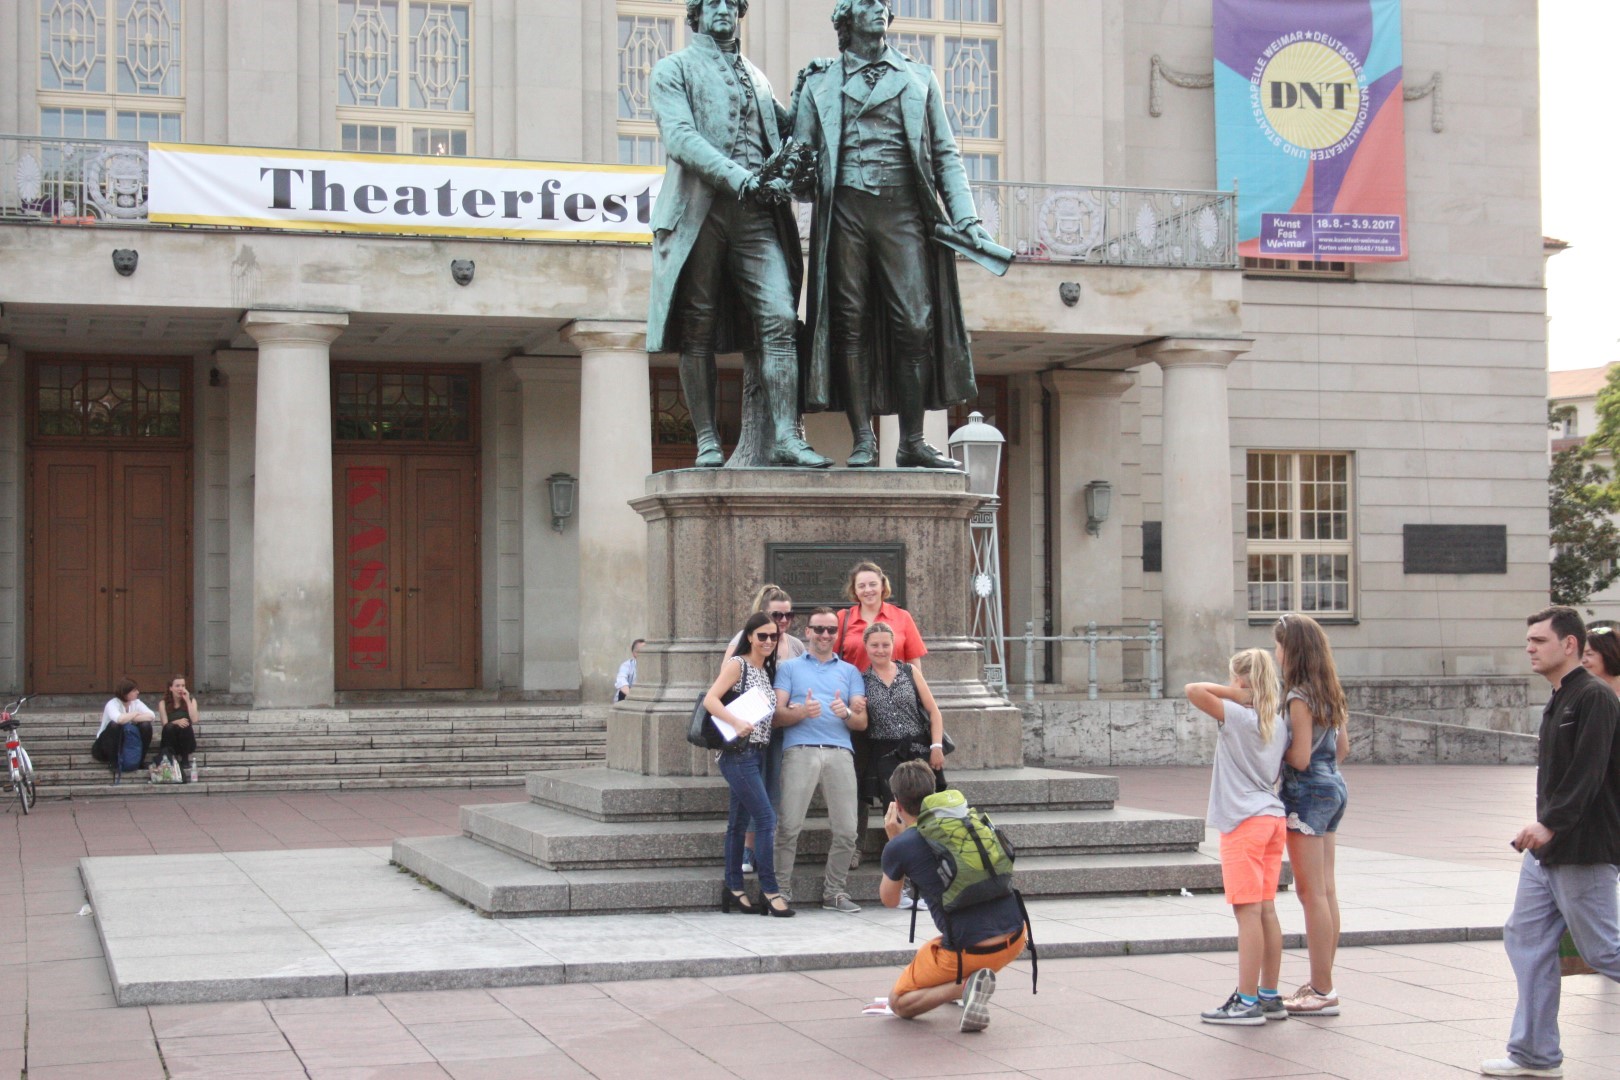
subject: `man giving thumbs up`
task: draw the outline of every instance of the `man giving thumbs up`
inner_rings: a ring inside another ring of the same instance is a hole
[[[808,653],[778,665],[775,683],[777,710],[773,723],[784,730],[781,802],[775,849],[778,880],[790,903],[795,885],[793,873],[797,842],[814,792],[819,784],[828,810],[831,837],[823,886],[823,908],[854,914],[861,909],[848,897],[847,879],[857,840],[857,784],[850,731],[866,729],[864,682],[857,668],[836,656],[837,613],[823,606],[812,612],[807,629]]]

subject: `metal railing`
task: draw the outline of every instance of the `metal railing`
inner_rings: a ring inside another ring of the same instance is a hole
[[[995,182],[975,182],[971,185],[977,207],[987,230],[1022,261],[1103,265],[1161,267],[1234,268],[1239,267],[1236,196],[1233,192]]]
[[[0,134],[0,219],[85,224],[96,222],[141,223],[147,222],[147,144],[106,140],[39,138]]]
[[[1121,626],[1100,626],[1095,622],[1089,622],[1084,628],[1076,627],[1074,635],[1052,636],[1035,635],[1033,622],[1026,622],[1026,631],[1022,638],[1025,648],[1025,701],[1034,701],[1035,669],[1034,648],[1035,642],[1082,643],[1087,644],[1088,672],[1088,700],[1095,700],[1099,697],[1098,666],[1098,644],[1105,642],[1124,642],[1143,641],[1148,643],[1148,675],[1149,697],[1155,700],[1163,698],[1163,667],[1162,654],[1164,637],[1161,625],[1157,620],[1149,620],[1145,633],[1126,633],[1133,628]]]
[[[988,231],[1022,261],[1123,266],[1213,268],[1238,267],[1236,198],[1233,192],[1041,184],[988,181],[972,183],[974,199]],[[143,142],[0,135],[0,221],[147,223],[147,145]],[[801,233],[808,239],[809,205],[800,205]]]

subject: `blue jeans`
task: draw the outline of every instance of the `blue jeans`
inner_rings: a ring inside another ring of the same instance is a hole
[[[1301,772],[1285,765],[1282,770],[1280,794],[1287,816],[1287,829],[1308,836],[1318,836],[1336,832],[1344,813],[1347,802],[1347,788],[1342,775],[1334,763],[1313,760],[1307,770]]]
[[[1620,929],[1617,925],[1617,867],[1610,864],[1579,864],[1544,866],[1528,851],[1523,859],[1514,908],[1504,928],[1504,945],[1518,984],[1518,997],[1507,1047],[1508,1055],[1520,1065],[1544,1069],[1562,1064],[1557,1016],[1561,996],[1559,942],[1567,927],[1582,958],[1598,973],[1620,982]]]
[[[770,741],[766,750],[763,765],[763,774],[767,795],[773,809],[779,809],[781,793],[781,771],[784,747],[783,742],[784,731],[773,727]],[[751,816],[745,807],[743,821],[744,832],[753,831],[755,827]],[[757,836],[755,846],[760,845]]]
[[[765,754],[761,749],[752,747],[738,752],[722,752],[719,756],[719,767],[730,788],[730,806],[725,841],[725,885],[734,892],[744,891],[744,877],[741,869],[748,819],[752,820],[755,833],[755,864],[762,891],[771,895],[779,892],[775,870],[774,849],[776,815],[766,791],[761,769]]]

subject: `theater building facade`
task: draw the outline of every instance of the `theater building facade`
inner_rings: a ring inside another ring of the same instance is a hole
[[[306,173],[333,161],[356,173],[442,158],[618,167],[662,162],[647,96],[651,65],[687,40],[683,4],[667,0],[0,0],[0,279],[0,687],[46,694],[104,694],[125,674],[152,690],[180,672],[213,699],[290,709],[408,694],[601,701],[645,615],[645,525],[630,507],[651,471],[688,466],[695,452],[672,357],[644,349],[650,254],[645,240],[490,235],[471,226],[482,202],[449,206],[456,221],[388,231],[159,220],[159,145],[222,155],[275,154]],[[928,422],[937,441],[979,410],[1007,436],[999,522],[1012,683],[1022,688],[1025,632],[1062,636],[1085,624],[1164,629],[1168,681],[1220,676],[1230,647],[1266,642],[1278,612],[1307,609],[1327,623],[1345,675],[1420,680],[1522,674],[1522,616],[1547,598],[1545,383],[1535,10],[1506,0],[1406,0],[1403,16],[1407,259],[1370,263],[1244,257],[1237,246],[1234,196],[1217,190],[1210,5],[1074,0],[898,0],[893,42],[937,71],[985,223],[1021,257],[1000,280],[964,262],[960,278],[981,396]],[[743,45],[785,101],[804,62],[836,50],[827,2],[753,0]],[[1085,648],[1037,645],[1027,662],[1044,689],[1085,688]],[[1101,654],[1104,691],[1143,692],[1149,663],[1138,644]],[[808,416],[810,442],[841,462],[850,442],[842,417]],[[741,377],[733,357],[721,382],[722,424],[735,438]],[[548,477],[577,480],[573,512],[554,516]],[[1084,490],[1102,480],[1113,496],[1104,520],[1088,520]]]

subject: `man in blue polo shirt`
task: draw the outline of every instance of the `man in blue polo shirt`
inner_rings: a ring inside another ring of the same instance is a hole
[[[820,785],[828,811],[831,839],[826,865],[822,907],[851,914],[862,910],[847,895],[847,880],[857,841],[857,784],[850,731],[867,728],[864,680],[856,668],[837,656],[834,648],[839,619],[833,610],[823,607],[812,612],[807,629],[808,653],[779,665],[774,682],[778,706],[772,723],[785,731],[780,803],[775,848],[778,881],[790,898],[797,841],[816,787]]]

